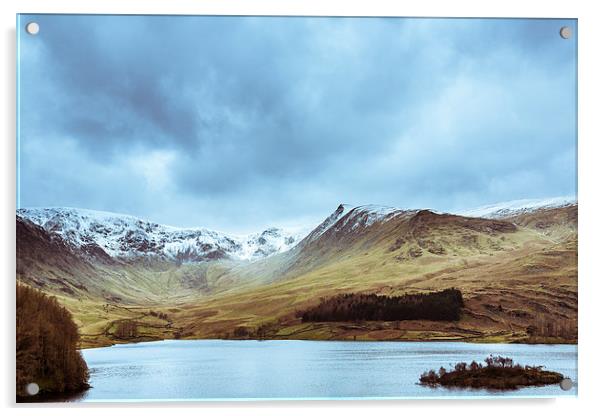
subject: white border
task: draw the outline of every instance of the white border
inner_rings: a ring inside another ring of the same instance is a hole
[[[600,248],[600,184],[598,178],[602,178],[600,152],[602,110],[600,80],[602,62],[599,50],[602,39],[602,16],[596,7],[596,1],[528,1],[523,0],[489,1],[474,0],[402,2],[338,0],[334,1],[320,0],[291,1],[281,0],[211,0],[108,0],[80,1],[58,0],[4,0],[0,2],[2,27],[1,79],[3,96],[0,102],[4,132],[1,151],[2,221],[0,250],[4,301],[2,305],[3,325],[1,390],[3,397],[2,404],[9,408],[9,414],[31,414],[38,406],[14,407],[14,304],[15,236],[14,219],[15,197],[15,13],[41,13],[200,14],[306,15],[373,15],[464,17],[551,17],[579,19],[579,291],[580,328],[579,339],[579,399],[433,400],[317,402],[310,401],[264,402],[118,404],[79,404],[67,409],[62,405],[42,405],[48,415],[81,414],[83,409],[90,414],[120,413],[154,415],[165,414],[168,408],[177,406],[177,414],[224,414],[243,413],[253,415],[296,415],[341,413],[362,415],[375,410],[381,414],[418,413],[430,412],[448,415],[489,414],[493,416],[518,412],[532,412],[565,415],[594,413],[602,369],[598,352],[600,345],[600,311],[595,304],[595,296],[600,296],[602,278],[596,266]]]

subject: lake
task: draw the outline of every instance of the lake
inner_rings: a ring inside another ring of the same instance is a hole
[[[476,344],[453,342],[368,342],[273,340],[269,341],[189,340],[168,340],[166,341],[119,345],[81,351],[90,369],[90,389],[77,400],[84,401],[188,400],[273,399],[420,398],[482,396],[519,396],[548,397],[577,394],[577,345]],[[544,365],[546,369],[557,371],[572,379],[574,383],[572,390],[564,391],[557,385],[527,388],[506,392],[422,387],[417,384],[420,374],[426,370],[447,367],[461,361],[483,361],[489,354],[509,356],[522,365]]]

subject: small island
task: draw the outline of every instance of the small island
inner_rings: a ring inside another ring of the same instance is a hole
[[[543,370],[543,366],[523,366],[519,364],[515,364],[511,358],[491,355],[485,359],[485,365],[474,361],[469,364],[462,362],[456,364],[451,371],[441,367],[438,372],[431,370],[422,374],[420,378],[420,385],[434,387],[438,386],[466,388],[477,388],[495,390],[514,390],[522,387],[535,386],[541,386],[560,383],[564,377],[561,373]]]

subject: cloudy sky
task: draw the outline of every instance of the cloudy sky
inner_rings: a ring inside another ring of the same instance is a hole
[[[376,204],[406,208],[429,208],[452,211],[505,200],[572,195],[576,193],[576,40],[560,38],[558,29],[565,24],[576,32],[576,22],[555,20],[374,19],[306,18],[51,16],[21,16],[20,27],[20,194],[20,207],[69,206],[126,213],[162,223],[179,226],[202,226],[232,232],[256,231],[270,225],[291,226],[318,223],[342,202],[356,205]],[[22,28],[33,19],[41,25],[38,36],[27,35]]]

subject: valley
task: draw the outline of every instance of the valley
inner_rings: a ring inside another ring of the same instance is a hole
[[[303,237],[272,228],[249,238],[234,238],[203,229],[181,230],[115,214],[73,209],[18,210],[17,215],[17,281],[53,295],[73,314],[82,336],[82,348],[130,342],[177,338],[361,340],[464,340],[474,342],[525,342],[575,343],[577,338],[577,203],[557,200],[547,203],[514,204],[462,215],[439,213],[428,210],[405,210],[375,206],[353,207],[340,205],[323,222]],[[419,320],[336,322],[302,322],[298,313],[318,304],[321,299],[348,292],[394,296],[412,293],[426,293],[455,287],[462,292],[465,304],[460,319],[452,322]]]

